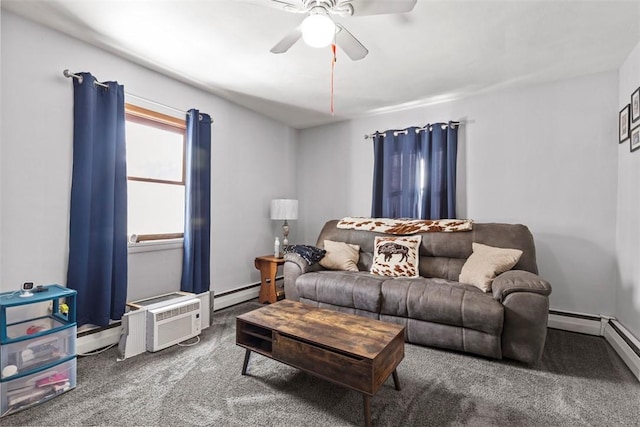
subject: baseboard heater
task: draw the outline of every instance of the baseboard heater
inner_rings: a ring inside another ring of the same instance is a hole
[[[260,282],[229,291],[218,294],[217,293],[214,302],[214,312],[226,308],[251,300],[259,296],[260,286]]]
[[[216,294],[214,302],[214,311],[216,311],[240,304],[258,297],[260,289],[261,283],[257,282],[252,284],[228,291]],[[284,276],[276,276],[276,281],[283,280]]]
[[[607,323],[604,333],[604,336],[607,341],[623,360],[638,380],[640,381],[640,342],[615,319],[610,319]]]
[[[90,328],[77,332],[77,355],[80,356],[90,355],[94,352],[117,343],[122,331],[121,321],[115,321],[106,326]]]

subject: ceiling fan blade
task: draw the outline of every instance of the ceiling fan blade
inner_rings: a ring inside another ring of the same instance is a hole
[[[295,13],[307,13],[309,8],[306,8],[302,0],[236,0],[240,2],[251,4],[257,6],[264,7],[273,8],[290,12]]]
[[[360,16],[382,14],[397,14],[410,12],[414,7],[417,1],[418,0],[351,0],[344,3],[350,3],[354,9],[353,16]]]
[[[336,35],[336,44],[353,60],[359,60],[364,58],[368,54],[368,50],[347,30],[340,24],[336,24],[338,31]]]
[[[298,13],[306,13],[307,9],[305,8],[303,3],[299,0],[291,0],[287,1],[283,0],[270,0],[275,4],[271,6],[277,7],[289,12]]]
[[[270,50],[273,53],[279,54],[280,53],[284,53],[290,49],[302,36],[302,34],[298,27],[297,27],[292,30]]]

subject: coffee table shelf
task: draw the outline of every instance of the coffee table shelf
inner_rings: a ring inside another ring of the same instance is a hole
[[[241,322],[243,323],[238,324],[237,333],[237,338],[236,340],[238,344],[257,352],[271,357],[272,351],[272,345],[273,339],[271,330],[247,323]]]

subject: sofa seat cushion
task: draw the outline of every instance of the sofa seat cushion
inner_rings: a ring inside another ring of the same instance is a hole
[[[296,281],[296,285],[300,298],[338,306],[379,313],[381,306],[381,285],[390,278],[373,275],[367,272],[325,271],[319,271],[299,276]]]
[[[503,306],[490,296],[471,286],[441,279],[413,278],[398,278],[385,281],[382,285],[382,302],[381,315],[397,316],[471,329],[499,337],[502,332],[504,312]]]

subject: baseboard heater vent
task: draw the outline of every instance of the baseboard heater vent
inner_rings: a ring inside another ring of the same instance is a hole
[[[623,327],[620,323],[613,319],[607,321],[607,325],[604,331],[604,336],[607,341],[623,360],[632,372],[636,378],[640,381],[640,342]]]
[[[80,331],[77,332],[77,338],[79,338],[90,335],[98,333],[100,333],[109,329],[111,329],[121,327],[121,321],[112,321],[109,325],[98,327],[92,328],[88,328],[84,330]]]
[[[76,352],[79,356],[88,355],[96,351],[117,343],[122,330],[121,321],[115,321],[108,325],[103,327],[88,328],[77,333]]]
[[[619,326],[616,326],[616,322],[612,320],[611,319],[608,323],[616,332],[627,344],[635,354],[639,357],[640,357],[640,347],[634,343],[630,337],[624,332],[621,330]]]
[[[548,327],[563,330],[599,336],[603,336],[604,328],[609,318],[594,315],[551,309],[549,310]]]
[[[214,311],[216,311],[236,305],[259,297],[260,283],[257,283],[237,289],[218,294],[217,293],[214,302]]]
[[[575,318],[600,322],[601,318],[602,317],[588,314],[577,313],[550,309],[548,314]]]

